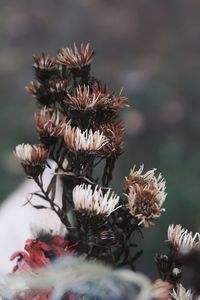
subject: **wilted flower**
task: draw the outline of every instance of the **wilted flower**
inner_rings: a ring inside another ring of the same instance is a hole
[[[85,67],[90,65],[93,59],[94,54],[95,54],[94,50],[90,48],[90,44],[88,43],[85,45],[82,43],[80,47],[80,52],[77,48],[75,43],[73,48],[62,48],[57,56],[57,61],[65,66],[70,69],[81,69]]]
[[[196,298],[194,297],[192,292],[190,289],[186,290],[182,285],[183,284],[177,284],[176,289],[173,289],[173,292],[171,294],[173,300],[199,300],[200,298],[200,297],[196,297]]]
[[[40,55],[38,55],[34,54],[33,57],[34,62],[33,66],[35,70],[36,74],[36,75],[38,78],[38,79],[42,80],[50,78],[55,72],[57,69],[57,65],[56,58],[47,56],[43,53]]]
[[[112,193],[110,188],[104,194],[102,190],[99,186],[95,186],[95,190],[94,188],[93,190],[91,185],[80,184],[82,185],[77,185],[73,190],[73,200],[75,208],[76,211],[84,215],[86,215],[90,217],[99,215],[104,217],[108,217],[111,213],[117,209],[116,206],[118,204],[119,200],[119,196],[113,192]]]
[[[55,80],[51,80],[49,83],[50,87],[50,93],[55,97],[55,101],[63,101],[67,94],[69,87],[69,81],[65,79],[64,80],[60,80],[56,79]]]
[[[40,114],[35,114],[35,119],[37,126],[37,130],[43,142],[45,140],[49,141],[49,139],[47,138],[54,137],[52,138],[57,137],[63,136],[66,122],[66,118],[62,118],[60,112],[57,110],[49,109],[45,107],[44,108],[40,110]]]
[[[72,94],[68,94],[67,99],[66,97],[65,102],[69,107],[70,109],[75,110],[81,110],[85,111],[86,110],[88,111],[93,110],[91,111],[102,110],[117,111],[118,109],[123,108],[128,106],[127,102],[129,98],[120,95],[117,98],[114,94],[104,93],[100,90],[98,90],[94,89],[91,93],[89,86],[84,85],[82,86],[78,86]]]
[[[139,223],[138,225],[144,225],[146,228],[153,224],[153,220],[159,218],[161,213],[164,209],[161,208],[161,207],[165,200],[166,196],[165,190],[166,188],[164,179],[161,174],[156,179],[155,174],[155,169],[149,171],[142,175],[142,174],[144,168],[143,164],[137,172],[135,169],[135,165],[126,179],[125,187],[125,191],[127,195],[128,199],[128,207],[131,214],[137,219]]]
[[[103,157],[117,156],[120,155],[121,151],[122,151],[124,142],[123,143],[124,130],[124,126],[120,122],[118,123],[109,123],[102,126],[100,126],[100,131],[103,132],[103,133],[108,140],[108,144],[107,142],[99,151],[99,155]]]
[[[171,285],[168,281],[164,281],[160,279],[159,279],[155,281],[152,286],[152,293],[153,299],[158,300],[166,300],[170,299],[170,291],[172,286]]]
[[[185,253],[189,252],[190,251],[195,248],[200,246],[200,235],[199,233],[195,233],[193,236],[193,233],[188,231],[183,228],[182,227],[180,224],[175,226],[173,224],[168,227],[168,242],[180,252]]]
[[[39,145],[39,146],[34,145],[26,144],[23,143],[16,146],[14,153],[14,154],[17,158],[23,167],[27,175],[34,177],[37,176],[43,172],[48,156],[48,151],[43,147]]]
[[[106,137],[103,134],[103,133],[98,130],[93,132],[90,128],[90,130],[81,131],[80,128],[73,127],[68,123],[66,126],[64,136],[64,140],[67,146],[71,149],[75,151],[82,151],[95,152],[105,145],[108,141]]]
[[[26,91],[39,101],[40,104],[44,105],[48,105],[48,106],[52,103],[52,99],[50,98],[49,91],[46,89],[44,87],[39,81],[31,81],[29,86],[26,86],[25,89]]]

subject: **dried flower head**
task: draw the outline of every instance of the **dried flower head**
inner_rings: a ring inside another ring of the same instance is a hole
[[[59,137],[64,135],[65,126],[66,122],[66,118],[62,118],[60,112],[57,110],[55,110],[44,107],[44,108],[40,110],[40,114],[35,114],[35,119],[37,126],[37,130],[40,135],[41,140],[46,144],[46,142],[50,137],[55,138]]]
[[[169,226],[168,231],[168,242],[180,252],[182,253],[186,253],[200,246],[200,235],[199,233],[195,233],[193,236],[193,233],[188,231],[183,228],[182,227],[180,224],[175,226],[173,224]]]
[[[64,80],[60,80],[56,79],[55,80],[51,80],[49,83],[50,87],[50,93],[55,97],[55,101],[63,101],[67,94],[69,87],[69,81],[65,79]]]
[[[125,131],[123,124],[120,122],[116,123],[110,123],[100,126],[100,131],[103,132],[103,133],[108,140],[108,143],[103,146],[99,151],[99,155],[103,157],[117,156],[121,154],[123,147],[124,141],[123,143],[124,129]]]
[[[77,48],[75,43],[73,48],[62,48],[57,56],[57,61],[61,64],[65,65],[67,68],[72,69],[81,69],[85,67],[90,65],[93,59],[94,54],[95,54],[94,50],[90,48],[90,44],[88,42],[86,45],[82,43],[79,51]]]
[[[48,90],[44,88],[44,86],[38,81],[31,81],[29,86],[26,86],[25,89],[27,92],[28,93],[38,100],[38,102],[42,105],[48,105],[48,106],[52,103],[52,99],[50,97]]]
[[[175,300],[199,300],[200,298],[200,297],[196,297],[196,298],[194,297],[192,292],[189,288],[189,290],[186,290],[182,285],[182,284],[177,284],[176,289],[173,289],[173,290],[171,294],[172,299]]]
[[[71,110],[81,110],[86,111],[84,110],[91,111],[102,110],[106,111],[106,110],[115,112],[116,111],[121,108],[127,107],[128,105],[127,103],[128,99],[127,97],[121,96],[121,92],[117,98],[114,94],[104,93],[100,90],[98,90],[94,89],[91,93],[89,86],[84,85],[82,86],[78,86],[71,95],[69,92],[67,97],[64,102],[68,105]]]
[[[151,170],[142,175],[143,170],[145,165],[142,165],[138,171],[135,170],[136,166],[134,166],[129,175],[126,179],[125,187],[125,191],[127,195],[128,199],[128,205],[130,213],[138,220],[139,224],[148,227],[153,224],[153,220],[159,218],[161,213],[164,209],[161,208],[165,200],[166,196],[165,190],[166,188],[164,179],[161,174],[156,179],[155,174],[156,169]]]
[[[45,167],[46,161],[48,157],[48,151],[43,147],[39,145],[39,146],[27,144],[18,144],[15,149],[14,154],[17,158],[23,167],[27,175],[34,177],[37,176],[42,173]]]
[[[107,138],[103,135],[103,133],[98,130],[93,132],[90,128],[90,130],[81,131],[80,128],[72,127],[71,126],[68,121],[65,129],[64,136],[64,140],[67,146],[72,150],[77,151],[81,151],[96,152],[108,142]]]
[[[43,80],[48,79],[57,71],[57,65],[56,58],[47,56],[43,53],[40,55],[38,55],[34,54],[33,57],[34,62],[33,67],[35,69],[36,75],[37,76],[39,80]]]
[[[111,213],[117,209],[116,207],[119,201],[119,196],[118,196],[113,192],[111,192],[111,189],[108,189],[105,194],[99,186],[95,186],[95,190],[94,188],[93,190],[91,185],[87,185],[83,184],[81,185],[77,185],[73,190],[73,200],[75,208],[76,211],[81,214],[86,215],[90,217],[99,215],[103,217],[108,217]]]
[[[155,281],[152,286],[152,293],[153,299],[158,300],[166,300],[170,299],[170,291],[172,287],[170,283],[168,281],[164,281],[160,279],[159,279]]]

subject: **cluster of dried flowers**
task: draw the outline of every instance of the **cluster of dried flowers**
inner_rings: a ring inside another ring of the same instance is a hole
[[[26,89],[37,101],[40,111],[34,115],[39,139],[39,145],[22,144],[17,146],[14,153],[23,167],[28,177],[32,178],[40,188],[39,192],[34,192],[28,202],[38,209],[50,207],[57,215],[67,230],[64,236],[39,233],[35,239],[27,240],[24,251],[15,253],[11,259],[18,259],[12,272],[29,272],[37,274],[37,268],[51,263],[55,258],[71,253],[78,256],[83,255],[87,258],[97,259],[114,267],[127,266],[133,269],[135,260],[141,255],[142,251],[135,252],[134,235],[145,227],[151,226],[164,210],[162,206],[166,198],[165,181],[161,174],[156,176],[156,168],[145,173],[143,165],[137,170],[135,165],[131,170],[125,181],[121,197],[112,191],[109,187],[116,160],[123,151],[123,143],[124,127],[118,116],[119,110],[129,106],[127,97],[109,91],[107,86],[91,75],[90,71],[95,52],[91,49],[90,44],[82,44],[78,50],[75,44],[73,48],[62,48],[56,57],[49,57],[44,54],[33,56],[34,62],[35,79]],[[188,254],[199,246],[200,235],[186,232],[180,225],[176,226],[171,225],[169,229],[168,236],[170,251],[169,255],[157,255],[156,261],[161,278],[154,283],[153,288],[154,299],[192,299],[193,295],[191,291],[187,291],[180,285],[181,269],[185,261],[190,261]],[[29,291],[29,298],[25,296],[19,299],[51,299],[51,290],[36,292]],[[45,168],[49,168],[52,160],[56,166],[52,171],[54,175],[46,189],[43,183],[43,175]],[[61,206],[56,203],[56,190],[58,181],[62,184],[62,193]],[[100,163],[104,168],[99,181],[94,177],[94,168]],[[39,196],[44,204],[40,205],[33,205],[34,195]],[[79,299],[78,296],[66,295],[65,299]]]

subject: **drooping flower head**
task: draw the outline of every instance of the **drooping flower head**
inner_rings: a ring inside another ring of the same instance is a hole
[[[28,176],[34,177],[37,176],[42,173],[45,167],[46,161],[48,157],[48,151],[43,147],[39,145],[39,146],[34,145],[26,144],[23,143],[16,146],[14,153],[14,154],[17,158],[23,167]]]
[[[171,246],[175,247],[175,249],[179,252],[184,253],[182,254],[187,253],[192,250],[200,247],[200,235],[199,233],[195,233],[193,236],[193,233],[188,231],[187,229],[185,230],[180,224],[175,226],[173,224],[168,227],[168,242],[169,242]]]
[[[68,69],[79,69],[79,70],[90,65],[93,59],[95,53],[93,49],[90,48],[90,44],[88,42],[86,45],[82,43],[80,47],[80,50],[78,50],[76,44],[74,44],[73,48],[62,48],[57,56],[57,59],[58,63],[65,65]]]
[[[80,128],[76,127],[71,127],[70,123],[67,123],[64,134],[64,140],[66,144],[71,150],[76,151],[87,151],[90,153],[94,153],[102,147],[108,142],[107,138],[103,135],[103,133],[98,130],[93,132],[90,128],[90,130],[81,131]]]
[[[165,190],[166,188],[164,179],[161,174],[156,178],[155,173],[156,169],[151,170],[142,175],[142,173],[144,168],[143,164],[137,172],[135,165],[134,166],[125,182],[125,192],[128,198],[128,207],[131,214],[138,220],[138,224],[143,226],[148,227],[153,224],[153,221],[158,218],[159,218],[161,213],[164,209],[161,208],[165,200],[166,196]]]
[[[117,209],[116,207],[119,201],[119,196],[113,192],[112,193],[110,188],[104,193],[102,189],[98,186],[96,186],[93,190],[91,185],[90,185],[80,184],[82,185],[77,185],[73,190],[73,201],[75,209],[79,214],[82,214],[89,217],[96,216],[108,217],[111,213]]]

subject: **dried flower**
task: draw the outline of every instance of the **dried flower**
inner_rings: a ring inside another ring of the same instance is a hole
[[[183,284],[177,284],[176,289],[173,289],[173,292],[171,294],[173,300],[196,300],[194,299],[199,300],[200,298],[200,297],[196,297],[196,298],[194,297],[192,292],[189,288],[189,290],[187,290],[181,285]]]
[[[39,146],[34,145],[26,144],[23,143],[16,146],[16,148],[14,152],[14,154],[22,165],[27,175],[34,177],[37,176],[42,173],[45,167],[46,161],[48,157],[48,151],[43,147],[39,145]]]
[[[64,131],[66,122],[66,118],[62,118],[60,112],[57,110],[49,109],[45,107],[44,108],[40,110],[40,114],[35,114],[35,119],[37,126],[37,130],[41,137],[42,141],[47,140],[51,137],[56,138],[64,135]]]
[[[34,54],[33,57],[34,62],[33,66],[35,70],[37,78],[40,80],[45,80],[50,78],[57,70],[57,65],[56,58],[54,57],[45,56],[44,52],[40,55],[38,55]]]
[[[31,81],[29,86],[26,86],[25,89],[27,92],[28,93],[32,95],[33,97],[37,99],[40,104],[44,106],[45,105],[49,106],[52,102],[52,100],[49,94],[49,91],[46,89],[44,87],[39,81]]]
[[[161,211],[164,211],[161,207],[165,200],[166,196],[165,190],[166,188],[164,179],[161,174],[156,179],[155,174],[155,169],[149,171],[142,175],[143,170],[145,165],[142,165],[138,171],[135,170],[136,166],[134,166],[129,175],[126,179],[125,187],[125,191],[127,195],[128,199],[128,205],[130,213],[137,219],[139,223],[138,225],[143,225],[146,227],[148,227],[154,223],[152,221],[160,217]]]
[[[123,147],[124,141],[123,143],[124,130],[124,126],[122,125],[123,124],[119,122],[117,123],[109,123],[104,125],[99,128],[102,133],[103,131],[103,133],[108,140],[108,144],[107,142],[99,151],[99,155],[103,157],[117,156],[121,154]]]
[[[85,67],[90,65],[93,59],[93,57],[95,53],[90,47],[90,44],[88,43],[85,45],[82,43],[80,47],[80,52],[77,48],[75,43],[73,48],[62,48],[57,56],[57,61],[65,66],[70,69],[81,69]]]
[[[71,127],[71,126],[68,121],[66,126],[64,136],[64,140],[67,146],[71,149],[75,151],[82,151],[95,152],[105,145],[108,141],[106,137],[103,134],[103,133],[98,130],[93,132],[90,128],[90,130],[81,131],[80,128]]]
[[[50,87],[50,93],[55,97],[55,101],[63,101],[67,94],[69,87],[69,81],[65,79],[64,80],[60,80],[56,79],[55,80],[51,80],[49,83]]]
[[[119,196],[118,196],[113,192],[111,192],[111,189],[108,189],[106,193],[103,193],[102,189],[98,186],[95,186],[95,190],[94,188],[93,190],[91,185],[87,185],[83,184],[81,185],[77,185],[73,190],[73,200],[75,208],[75,210],[84,215],[86,215],[90,217],[98,215],[100,215],[104,217],[108,217],[111,213],[117,209],[116,206],[118,204],[119,200]]]
[[[152,286],[152,293],[153,299],[158,300],[169,300],[170,298],[170,291],[172,286],[171,285],[168,281],[164,281],[160,279],[159,279],[155,281]]]
[[[182,253],[186,253],[190,251],[195,248],[200,246],[200,235],[199,233],[195,233],[193,236],[193,233],[188,231],[183,228],[182,227],[180,224],[175,226],[173,224],[169,226],[168,231],[168,242],[180,252]]]
[[[84,110],[90,111],[91,109],[94,113],[95,110],[107,110],[115,112],[116,111],[121,108],[127,107],[128,105],[127,103],[128,99],[127,97],[121,96],[121,92],[118,98],[114,94],[104,93],[100,90],[98,90],[94,89],[91,93],[90,91],[90,87],[85,85],[82,86],[78,86],[72,94],[68,94],[67,99],[66,97],[65,102],[69,107],[70,109],[75,110],[81,110],[86,111]]]

